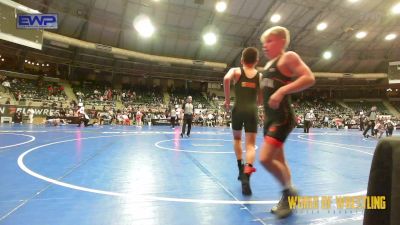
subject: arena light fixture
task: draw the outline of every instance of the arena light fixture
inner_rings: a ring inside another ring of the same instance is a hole
[[[328,23],[322,22],[317,25],[317,29],[318,31],[322,31],[326,29],[328,25],[326,24]]]
[[[203,35],[203,39],[206,45],[214,45],[217,41],[217,35],[215,33],[210,31],[211,32],[208,32]]]
[[[360,1],[359,0],[347,0],[351,3],[355,3]]]
[[[225,11],[227,7],[227,3],[224,1],[218,1],[215,6],[216,11],[221,13]]]
[[[392,13],[396,14],[400,14],[400,2],[398,3],[392,7],[391,12],[392,10]]]
[[[273,23],[278,23],[281,19],[281,15],[277,14],[275,14],[271,16],[270,21]]]
[[[366,37],[367,36],[367,32],[363,31],[361,31],[357,33],[356,36],[357,39],[362,39]]]
[[[323,58],[327,60],[331,59],[332,57],[332,52],[330,51],[325,51],[323,54]]]
[[[144,15],[140,15],[136,17],[133,24],[135,29],[139,34],[142,37],[147,38],[151,37],[154,33],[155,32],[155,28],[152,23],[149,17]]]
[[[395,33],[391,33],[387,35],[386,34],[385,40],[389,41],[393,40],[397,38],[397,35]]]

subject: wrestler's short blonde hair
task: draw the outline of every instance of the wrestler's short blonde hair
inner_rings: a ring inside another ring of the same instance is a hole
[[[272,35],[276,35],[286,40],[286,43],[284,47],[285,49],[289,46],[290,42],[290,33],[288,29],[284,27],[280,26],[276,26],[272,27],[263,32],[263,33],[261,36],[260,41],[263,43],[268,36]]]

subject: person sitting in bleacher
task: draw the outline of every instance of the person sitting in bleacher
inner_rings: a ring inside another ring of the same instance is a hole
[[[5,79],[2,83],[2,86],[7,88],[11,88],[11,84],[10,84],[9,80]]]

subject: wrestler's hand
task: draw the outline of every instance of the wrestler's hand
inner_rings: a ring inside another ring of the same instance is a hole
[[[280,93],[279,88],[274,94],[270,96],[268,103],[270,108],[274,109],[278,109],[281,102],[285,95],[281,92]]]
[[[230,101],[229,100],[225,100],[224,103],[225,110],[228,112],[230,111]]]

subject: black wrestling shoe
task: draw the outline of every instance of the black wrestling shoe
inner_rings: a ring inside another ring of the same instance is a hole
[[[246,164],[244,167],[241,179],[242,187],[242,194],[245,195],[252,195],[252,191],[250,185],[250,177],[253,172],[256,172],[256,169],[252,166],[246,163]]]
[[[241,179],[243,175],[244,165],[242,164],[239,166],[238,164],[239,173],[238,174],[238,178],[236,179],[240,180],[241,180]]]
[[[243,173],[241,179],[242,190],[242,194],[247,196],[252,195],[252,191],[250,185],[250,175],[248,174]]]

